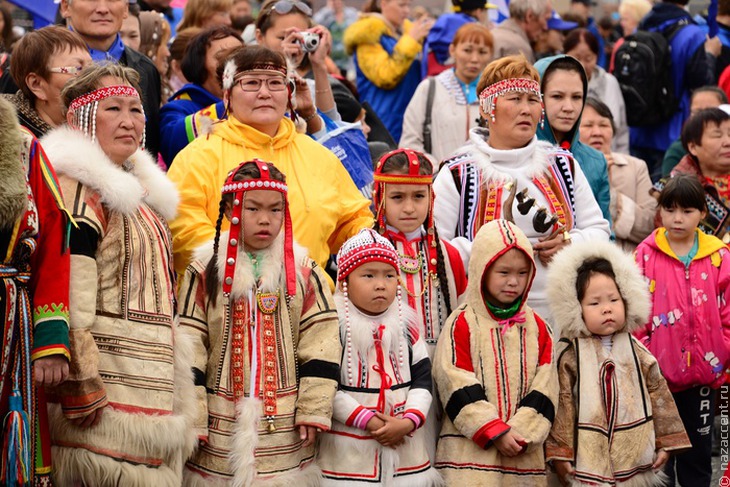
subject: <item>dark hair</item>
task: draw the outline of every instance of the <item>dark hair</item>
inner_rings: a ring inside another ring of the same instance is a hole
[[[259,45],[245,45],[230,50],[224,58],[220,59],[217,67],[216,74],[219,84],[222,84],[222,78],[226,63],[230,60],[233,60],[237,68],[235,74],[252,69],[255,63],[270,64],[287,69],[287,64],[284,55],[280,53]]]
[[[612,113],[607,105],[601,101],[593,97],[588,97],[586,100],[585,107],[590,107],[596,111],[598,115],[609,120],[613,132],[615,135],[616,128]]]
[[[690,153],[688,144],[701,145],[702,137],[706,129],[709,124],[719,126],[724,122],[730,119],[730,115],[721,109],[717,108],[709,108],[697,112],[688,119],[683,127],[681,137],[682,145],[685,150],[694,160],[698,162],[695,156]]]
[[[576,278],[576,290],[578,301],[582,301],[585,295],[590,279],[593,275],[600,274],[607,276],[616,282],[615,274],[611,263],[607,259],[600,257],[592,257],[587,259],[578,267]],[[618,287],[618,283],[616,283],[617,289]]]
[[[255,22],[256,27],[261,33],[263,35],[273,26],[275,19],[274,14],[279,17],[294,14],[298,14],[307,19],[307,20],[311,27],[313,24],[311,17],[306,14],[295,7],[285,14],[278,13],[273,9],[278,0],[267,0],[262,4],[260,12]],[[310,6],[309,2],[304,1],[304,3]]]
[[[706,205],[705,192],[701,182],[696,175],[690,174],[677,174],[668,179],[658,198],[658,204],[661,208],[670,209],[677,207],[684,208],[693,208],[702,211],[706,211]]]
[[[584,28],[579,28],[570,32],[566,37],[563,44],[564,47],[563,52],[567,53],[577,47],[581,42],[585,42],[593,53],[598,56],[600,50],[598,41],[594,34]]]
[[[719,0],[718,3],[718,10],[717,15],[721,16],[719,15],[725,16],[730,15],[730,0]]]
[[[26,84],[26,78],[30,73],[34,73],[43,79],[48,80],[51,74],[48,70],[53,56],[73,49],[87,50],[86,44],[78,34],[66,28],[58,26],[48,26],[25,34],[18,42],[15,47],[10,65],[10,72],[11,76],[21,91],[32,104],[37,97]]]
[[[559,70],[570,71],[578,73],[583,81],[587,83],[585,71],[579,61],[570,56],[566,56],[557,59],[551,63],[549,65],[542,77],[541,85],[541,89],[543,92],[549,80],[553,73]],[[585,86],[584,91],[585,93]]]
[[[4,5],[0,5],[0,14],[2,15],[4,22],[4,27],[0,33],[2,44],[3,50],[10,53],[13,47],[13,43],[16,38],[13,32],[13,19],[10,11],[7,6],[3,4]]]
[[[450,301],[451,301],[450,292],[448,287],[449,281],[446,273],[445,260],[437,230],[434,227],[434,240],[436,244],[437,256],[437,274],[439,282],[439,286],[446,308],[446,315],[450,315],[452,311]],[[407,155],[401,152],[397,152],[386,159],[382,164],[381,172],[385,174],[407,174],[409,163]],[[433,167],[431,162],[424,154],[418,151],[414,151],[418,157],[419,165],[419,174],[424,175],[428,175],[433,173]],[[376,219],[375,226],[375,230],[380,231],[379,225]],[[427,215],[425,220],[429,220],[429,215]],[[383,193],[382,198],[386,197]]]
[[[715,94],[718,98],[720,104],[728,104],[728,99],[726,93],[722,89],[717,86],[710,85],[706,85],[695,89],[692,91],[690,100],[692,100],[696,94],[703,93],[711,93]]]
[[[202,85],[207,81],[209,74],[205,68],[205,63],[208,49],[210,48],[213,41],[224,39],[230,37],[237,39],[243,44],[239,33],[227,26],[217,26],[202,31],[192,38],[187,45],[181,64],[181,69],[188,82],[193,84]]]
[[[362,8],[362,12],[367,13],[382,13],[380,4],[378,0],[366,0]]]
[[[219,275],[223,271],[218,269],[218,255],[222,222],[227,208],[231,208],[233,204],[234,194],[224,194],[221,199],[219,205],[219,213],[217,218],[213,250],[213,255],[207,265],[205,271],[205,291],[211,303],[215,305],[217,296],[221,281]],[[234,181],[243,181],[260,178],[261,174],[256,163],[252,161],[249,161],[239,167],[233,178]],[[284,174],[270,162],[266,162],[269,169],[271,178],[277,181],[286,182]]]

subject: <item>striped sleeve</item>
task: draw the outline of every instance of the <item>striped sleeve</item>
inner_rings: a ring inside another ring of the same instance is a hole
[[[412,346],[410,367],[411,383],[404,410],[404,418],[410,419],[415,425],[417,429],[423,425],[432,402],[432,387],[431,364],[428,354],[427,348],[423,339],[419,337]]]
[[[471,331],[466,318],[465,306],[461,306],[449,319],[439,338],[434,358],[433,373],[440,397],[444,403],[446,413],[458,431],[466,437],[471,439],[482,448],[488,448],[496,438],[509,431],[510,427],[500,419],[496,406],[488,402],[483,386],[474,372],[471,350]]]
[[[335,395],[333,411],[333,419],[348,426],[354,427],[365,430],[368,422],[376,413],[366,408],[345,391],[339,390]]]
[[[198,437],[204,440],[208,435],[207,370],[207,366],[209,358],[209,326],[223,328],[228,325],[225,321],[224,300],[221,291],[217,297],[216,306],[210,306],[210,313],[207,305],[209,301],[205,291],[205,275],[199,263],[193,263],[186,269],[179,287],[178,298],[180,306],[179,322],[181,327],[191,338],[193,349],[193,356],[190,361],[192,365],[196,405],[196,413],[194,424]]]
[[[555,410],[557,405],[559,388],[557,372],[553,362],[553,346],[552,337],[547,325],[538,315],[534,314],[537,330],[537,358],[536,371],[526,395],[521,399],[516,412],[510,419],[508,423],[531,444],[542,444],[549,434],[552,423],[555,419]]]
[[[305,424],[319,427],[327,431],[331,426],[333,403],[339,379],[339,365],[342,351],[339,335],[339,324],[336,310],[328,283],[321,269],[315,262],[310,260],[305,274],[308,278],[304,286],[300,286],[298,290],[303,293],[303,305],[299,323],[293,325],[299,328],[299,340],[297,346],[300,376],[299,393],[297,401],[296,424]]]

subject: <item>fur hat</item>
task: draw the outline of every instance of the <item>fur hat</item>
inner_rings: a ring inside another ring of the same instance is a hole
[[[340,283],[356,268],[368,262],[381,262],[392,266],[399,272],[398,255],[391,242],[373,230],[367,228],[361,230],[358,234],[352,237],[345,242],[338,253],[338,272],[337,279]]]
[[[572,339],[591,335],[585,326],[582,315],[582,310],[578,301],[576,285],[578,269],[587,259],[602,258],[610,262],[616,278],[616,283],[626,307],[626,322],[625,331],[631,332],[643,326],[647,321],[650,310],[650,301],[647,283],[631,255],[623,251],[613,243],[600,241],[591,241],[587,242],[575,243],[558,253],[549,268],[547,292],[554,321],[553,325],[559,337]]]

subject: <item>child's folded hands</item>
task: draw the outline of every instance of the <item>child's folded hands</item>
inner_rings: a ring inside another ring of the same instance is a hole
[[[518,455],[526,449],[527,443],[523,437],[513,430],[510,430],[505,433],[494,440],[494,444],[501,454],[508,457],[513,457]]]
[[[384,425],[377,429],[371,432],[374,438],[382,445],[394,448],[404,443],[404,437],[415,429],[415,425],[411,420],[393,417],[376,412],[376,417],[382,421]],[[371,425],[369,421],[368,426]]]

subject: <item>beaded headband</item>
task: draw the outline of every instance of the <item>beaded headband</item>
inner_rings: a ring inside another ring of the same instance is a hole
[[[494,114],[496,107],[498,97],[506,93],[515,92],[533,94],[539,97],[541,105],[543,104],[543,99],[539,83],[535,80],[524,78],[510,78],[499,81],[488,86],[480,93],[479,97],[482,110],[489,115],[493,123],[496,120]]]
[[[398,255],[391,242],[371,229],[365,228],[345,242],[338,253],[337,261],[338,265],[338,269],[337,280],[340,282],[345,280],[348,275],[358,267],[369,262],[381,262],[392,266],[397,272],[399,269],[399,264]]]
[[[229,59],[226,63],[222,77],[222,87],[224,91],[229,90],[233,87],[235,80],[244,74],[279,74],[287,78],[287,68],[271,63],[255,63],[250,68],[240,72],[236,72],[238,68],[233,59]]]
[[[428,260],[427,264],[429,272],[437,276],[437,254],[433,215],[434,196],[431,187],[433,180],[433,174],[420,174],[421,165],[418,157],[419,153],[411,149],[401,148],[387,153],[380,158],[374,172],[373,200],[376,211],[375,217],[381,232],[385,232],[386,228],[385,209],[385,184],[412,184],[429,186],[429,208],[427,218],[425,223],[427,244]],[[386,174],[382,172],[385,163],[390,157],[400,153],[405,154],[408,159],[408,174]]]
[[[286,184],[271,177],[270,168],[274,165],[257,159],[253,160],[242,162],[238,167],[229,173],[221,191],[223,195],[232,193],[234,197],[231,215],[231,223],[227,248],[223,284],[222,282],[223,292],[227,298],[230,294],[233,282],[238,254],[238,238],[243,221],[242,214],[245,192],[255,190],[261,190],[276,191],[284,195],[284,260],[287,288],[287,293],[290,297],[296,295],[296,278],[293,248],[293,235],[292,224],[287,196],[288,188]],[[259,178],[242,181],[235,181],[234,178],[243,165],[254,162],[261,173]]]
[[[92,141],[95,141],[96,129],[96,115],[99,101],[112,97],[128,97],[140,99],[139,93],[134,87],[127,85],[114,85],[100,88],[75,98],[69,105],[68,111],[73,115],[73,127],[83,131],[85,135],[90,136]],[[145,148],[145,131],[144,128],[140,147]]]

